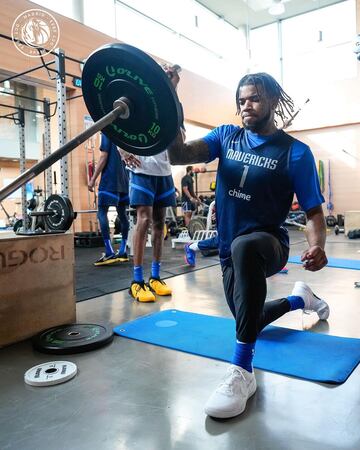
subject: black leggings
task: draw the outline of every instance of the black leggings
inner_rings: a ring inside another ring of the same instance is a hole
[[[287,247],[283,246],[275,236],[266,232],[253,232],[253,233],[235,238],[231,246],[231,256],[223,265],[223,282],[226,299],[236,321],[236,336],[239,341],[249,343],[255,342],[260,331],[266,326],[290,310],[290,304],[285,298],[265,303],[267,289],[266,278],[280,271],[286,264],[289,252]]]

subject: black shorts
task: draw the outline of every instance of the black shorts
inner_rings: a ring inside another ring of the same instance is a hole
[[[189,200],[182,202],[182,210],[184,213],[187,212],[191,212],[195,211],[195,204]]]

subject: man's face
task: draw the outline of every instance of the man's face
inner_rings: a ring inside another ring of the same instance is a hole
[[[273,119],[273,113],[271,101],[266,95],[261,86],[245,85],[240,88],[239,103],[240,113],[244,127],[245,128],[255,132],[261,131],[268,122]]]

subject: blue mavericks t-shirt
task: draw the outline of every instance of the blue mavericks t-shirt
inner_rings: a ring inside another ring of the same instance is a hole
[[[216,185],[216,210],[220,257],[225,258],[231,255],[231,243],[237,236],[256,231],[267,231],[277,236],[284,245],[289,246],[288,232],[283,225],[293,200],[294,192],[303,209],[307,211],[323,203],[324,199],[321,192],[314,158],[309,147],[280,130],[269,136],[262,136],[234,125],[223,125],[211,131],[204,139],[210,150],[209,162],[219,157]]]
[[[123,161],[115,144],[112,143],[111,140],[102,133],[101,138],[100,150],[108,153],[107,163],[102,172],[99,187],[99,191],[105,191],[123,193],[128,193],[128,187],[129,183],[128,178],[128,174]]]

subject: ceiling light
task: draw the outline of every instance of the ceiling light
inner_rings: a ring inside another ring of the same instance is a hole
[[[269,7],[268,12],[270,14],[276,16],[283,14],[285,11],[285,7],[281,0],[273,0],[273,4]]]

